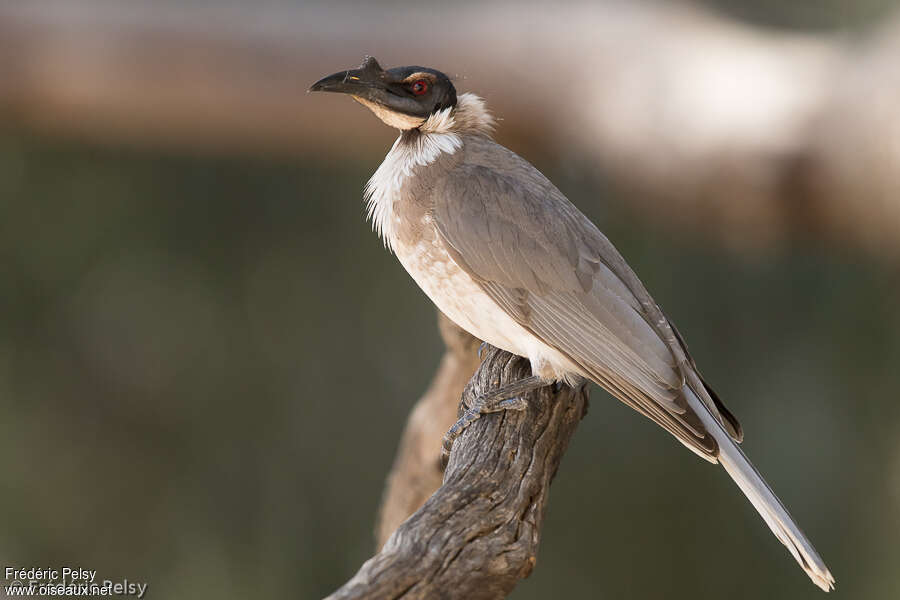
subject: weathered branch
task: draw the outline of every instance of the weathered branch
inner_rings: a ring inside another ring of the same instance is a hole
[[[460,398],[467,384],[479,365],[477,349],[481,342],[456,325],[439,312],[438,317],[440,331],[447,349],[429,388],[410,413],[387,483],[376,529],[377,548],[381,548],[397,527],[411,515],[440,487],[444,475],[439,465],[442,437],[455,421]]]
[[[367,561],[350,581],[328,598],[334,600],[365,598],[398,598],[493,599],[506,597],[519,579],[528,576],[534,567],[549,487],[569,442],[587,407],[587,391],[564,386],[558,393],[548,387],[528,395],[529,407],[520,413],[510,411],[485,416],[466,429],[456,442],[441,486],[414,515],[400,525],[377,555]],[[466,404],[478,395],[531,374],[529,363],[524,359],[487,346],[482,363],[462,396]]]

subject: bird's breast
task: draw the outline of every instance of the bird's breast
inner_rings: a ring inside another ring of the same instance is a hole
[[[550,380],[570,379],[577,369],[568,359],[536,337],[511,317],[462,269],[455,263],[444,247],[428,216],[424,214],[415,227],[404,227],[402,221],[398,222],[393,247],[400,262],[419,286],[439,309],[449,318],[472,335],[497,347],[531,360],[533,372]],[[404,236],[404,231],[416,230],[416,235]]]
[[[549,379],[569,379],[578,370],[565,356],[539,339],[504,311],[482,288],[476,281],[451,258],[437,232],[431,216],[432,202],[430,193],[433,183],[441,173],[453,168],[460,156],[461,142],[456,136],[431,134],[415,138],[415,144],[404,143],[400,138],[370,181],[367,190],[369,213],[375,228],[417,284],[445,315],[472,335],[497,347],[529,359],[534,373]]]
[[[395,239],[393,248],[400,262],[423,291],[445,315],[475,336],[494,345],[521,354],[523,349],[519,333],[525,331],[492,300],[476,282],[451,259],[430,223],[422,223],[421,234],[410,243],[400,239]]]

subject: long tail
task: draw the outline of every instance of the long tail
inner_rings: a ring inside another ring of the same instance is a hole
[[[811,543],[802,532],[784,506],[735,442],[689,387],[685,386],[688,402],[698,415],[706,428],[713,436],[719,446],[718,460],[760,514],[775,535],[788,549],[799,564],[818,587],[827,592],[834,588],[834,578]]]

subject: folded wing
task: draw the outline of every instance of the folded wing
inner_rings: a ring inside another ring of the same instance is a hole
[[[619,399],[659,424],[699,455],[715,463],[718,445],[684,398],[685,370],[695,368],[683,343],[629,267],[605,236],[536,169],[513,153],[495,144],[490,154],[491,166],[478,159],[486,154],[475,151],[435,184],[433,218],[438,234],[451,256],[509,315],[544,342],[562,352],[590,377]],[[740,427],[712,393],[707,393],[709,409],[737,441],[740,437]],[[498,154],[504,164],[497,168]]]

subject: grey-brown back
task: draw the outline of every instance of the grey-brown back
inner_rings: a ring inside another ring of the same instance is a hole
[[[431,212],[434,227],[455,262],[467,272],[503,310],[539,339],[566,355],[589,377],[624,402],[655,421],[703,457],[714,459],[718,447],[686,402],[682,390],[683,383],[699,382],[697,393],[736,439],[740,438],[740,426],[701,381],[683,343],[647,291],[609,240],[550,182],[527,161],[483,135],[465,136],[459,152],[421,170],[405,200]]]

